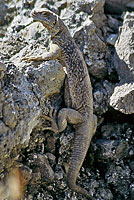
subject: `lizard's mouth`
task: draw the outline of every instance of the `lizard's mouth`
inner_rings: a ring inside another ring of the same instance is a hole
[[[31,13],[31,17],[32,16],[34,20],[38,20],[41,21],[41,16],[38,12],[37,14],[35,10],[34,12]]]
[[[57,21],[56,21],[54,17],[54,20],[50,20],[53,22],[51,23],[50,24],[49,13],[48,14],[46,10],[46,12],[44,11],[45,12],[41,11],[43,12],[39,12],[35,10],[31,13],[31,15],[33,19],[33,20],[41,22],[48,30],[51,30],[53,28]]]

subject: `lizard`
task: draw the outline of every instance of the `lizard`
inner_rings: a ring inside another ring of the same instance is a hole
[[[60,18],[60,17],[51,11],[45,8],[41,8],[32,10],[32,15],[33,19],[37,21],[42,23],[44,27],[48,30],[51,36],[51,40],[54,47],[50,52],[46,52],[46,54],[38,57],[32,56],[27,56],[22,58],[23,61],[44,61],[53,60],[57,59],[61,64],[66,74],[65,85],[64,99],[66,107],[61,109],[58,113],[57,119],[57,123],[54,115],[52,115],[52,111],[50,116],[46,116],[46,119],[52,121],[52,127],[45,128],[55,131],[53,132],[60,132],[64,131],[68,123],[72,124],[75,129],[75,133],[74,146],[72,152],[71,160],[67,174],[67,185],[74,191],[82,194],[93,200],[93,197],[88,191],[76,184],[76,180],[79,172],[84,160],[88,150],[92,138],[95,133],[97,125],[97,117],[93,113],[93,101],[92,88],[88,70],[81,51],[79,49],[69,31],[67,27]]]

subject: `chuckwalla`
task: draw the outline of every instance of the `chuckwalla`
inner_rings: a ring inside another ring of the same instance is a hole
[[[62,132],[66,127],[68,122],[74,125],[75,131],[75,135],[74,146],[73,150],[70,164],[69,169],[67,175],[67,183],[70,188],[74,191],[86,195],[90,199],[94,199],[88,191],[81,187],[76,184],[76,180],[81,167],[84,160],[90,144],[92,138],[96,130],[97,124],[97,117],[93,113],[93,103],[92,88],[87,68],[82,54],[71,36],[69,31],[59,16],[48,10],[43,8],[32,11],[32,18],[42,23],[44,27],[48,30],[51,36],[52,43],[54,44],[54,49],[44,55],[46,56],[35,57],[33,56],[29,57],[25,57],[21,60],[36,61],[44,61],[57,59],[61,63],[64,68],[66,74],[65,89],[65,95],[64,100],[67,108],[63,108],[59,111],[57,120],[58,122],[57,131],[55,127],[47,127],[56,132]],[[45,118],[51,121],[53,126],[55,123],[55,118],[52,116],[48,117]]]

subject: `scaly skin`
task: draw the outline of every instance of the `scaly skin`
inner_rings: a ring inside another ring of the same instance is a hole
[[[33,10],[32,15],[34,19],[42,23],[48,30],[51,35],[51,39],[56,48],[50,52],[44,57],[26,57],[22,60],[35,61],[50,60],[54,59],[58,59],[64,68],[66,74],[65,89],[65,103],[67,107],[60,110],[58,114],[58,125],[56,126],[55,120],[51,113],[50,117],[46,116],[46,120],[51,120],[52,124],[52,127],[48,127],[46,128],[57,132],[61,132],[67,127],[67,122],[73,124],[76,132],[74,143],[74,147],[70,164],[67,176],[67,182],[69,187],[74,191],[82,194],[93,200],[93,198],[87,191],[76,184],[76,180],[80,169],[84,160],[90,144],[92,138],[95,132],[97,125],[97,119],[95,115],[93,115],[93,103],[92,88],[88,72],[87,67],[83,58],[82,54],[71,36],[67,28],[62,21],[57,15],[50,11],[45,9]]]

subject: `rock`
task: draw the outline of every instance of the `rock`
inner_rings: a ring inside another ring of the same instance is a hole
[[[27,24],[25,25],[26,27],[20,31],[20,33],[21,37],[25,39],[27,42],[29,39],[30,43],[33,39],[36,40],[38,36],[39,36],[41,31],[43,31],[44,28],[42,24],[38,22],[30,23],[32,22],[32,18],[29,22],[26,22],[31,25],[27,26]],[[44,39],[45,41],[45,38]]]
[[[111,34],[111,36],[110,34],[106,40],[107,43],[114,46],[116,41],[118,37],[118,35],[116,34]]]
[[[98,135],[94,141],[93,146],[93,151],[95,156],[95,160],[94,161],[96,164],[98,171],[96,172],[97,176],[102,173],[105,177],[105,181],[109,189],[111,188],[110,186],[114,187],[114,196],[112,191],[111,193],[114,197],[116,193],[117,199],[122,199],[123,195],[125,198],[129,196],[128,191],[130,186],[131,180],[131,178],[130,178],[132,174],[130,169],[128,165],[131,159],[129,160],[128,156],[131,148],[133,149],[133,143],[132,139],[133,135],[133,131],[132,130],[127,123],[123,124],[118,124],[117,122],[111,123],[111,119],[110,117],[109,122],[102,125],[100,132],[102,133]],[[101,187],[100,187],[96,190],[103,191],[99,196],[102,195],[102,199],[112,199],[114,198],[112,197],[109,192],[109,198],[107,196],[103,198],[103,192],[104,194],[106,190],[106,187],[104,191],[103,190],[103,182],[101,179]],[[102,153],[100,157],[100,152]],[[128,161],[126,164],[126,160]],[[98,191],[97,194],[98,195]]]
[[[13,102],[8,102],[8,101],[4,103],[3,108],[3,121],[6,125],[12,129],[16,126],[17,122],[17,115],[16,111],[14,107],[15,106]]]
[[[131,11],[131,9],[134,10],[134,2],[132,1],[130,2],[128,2],[127,6]]]
[[[130,178],[130,171],[129,167],[127,167],[124,169],[121,165],[117,165],[113,164],[114,165],[110,165],[105,176],[105,177],[107,180],[107,184],[109,184],[113,186],[114,184],[114,189],[117,190],[117,187],[119,191],[116,197],[117,199],[121,199],[122,198],[119,198],[123,196],[124,198],[128,196],[129,194],[129,186],[130,186],[129,184],[131,183]]]
[[[115,109],[125,114],[130,114],[134,113],[133,96],[133,91],[134,85],[133,87],[134,77],[134,73],[133,54],[134,54],[133,47],[133,20],[134,16],[133,12],[128,14],[128,12],[124,15],[124,19],[122,27],[121,26],[120,31],[118,39],[115,44],[115,48],[116,52],[115,51],[114,56],[113,63],[117,71],[119,77],[120,83],[115,87],[114,92],[111,97],[110,100],[110,105]]]
[[[94,96],[94,109],[96,114],[98,115],[102,115],[102,113],[107,113],[105,112],[109,110],[108,109],[110,97],[112,95],[113,91],[113,86],[110,82],[106,81],[104,81],[103,84],[98,84],[98,83],[94,85],[93,98]]]
[[[6,135],[8,133],[9,129],[3,122],[4,121],[0,120],[0,138],[2,138],[4,134]],[[1,143],[3,141],[1,140],[0,140]]]
[[[0,154],[1,162],[0,160],[1,165],[0,172],[4,166],[8,167],[10,161],[10,165],[18,155],[21,148],[25,148],[29,143],[31,131],[37,126],[40,121],[39,117],[40,117],[42,108],[39,104],[39,99],[41,101],[55,94],[58,94],[63,83],[65,74],[61,68],[61,65],[54,61],[51,61],[43,65],[42,64],[37,68],[30,66],[23,74],[22,72],[23,68],[17,68],[16,66],[9,64],[5,69],[5,65],[1,64],[1,71],[3,70],[6,78],[4,80],[4,85],[1,92],[0,97],[0,106],[2,119],[0,125],[1,123],[0,130],[0,148],[1,152]],[[11,160],[9,159],[11,152],[13,153]],[[56,63],[53,68],[52,63]],[[19,148],[17,150],[16,148],[19,144]],[[48,146],[50,147],[50,141]],[[15,151],[14,153],[11,151]]]
[[[130,70],[130,69],[124,60],[125,59],[120,59],[116,51],[115,51],[113,56],[111,55],[110,54],[111,66],[112,66],[114,71],[116,70],[118,77],[116,78],[116,82],[120,82],[121,84],[129,82],[127,83],[129,83],[134,81],[133,71]]]
[[[0,90],[1,90],[4,84],[4,81],[3,80],[5,76],[6,66],[4,63],[0,62]],[[2,97],[0,93],[1,99]],[[0,107],[1,107],[1,106],[0,105]],[[0,110],[1,110],[1,109],[0,108]]]
[[[127,142],[124,141],[114,140],[98,139],[96,142],[96,143],[98,147],[98,151],[102,153],[100,154],[103,155],[103,159],[101,161],[101,157],[97,156],[99,162],[102,162],[106,163],[111,160],[116,159],[116,160],[121,159],[127,155],[128,151],[128,146]]]
[[[16,200],[23,197],[26,189],[26,187],[28,183],[31,178],[31,170],[27,167],[23,165],[22,167],[22,165],[18,167],[17,166],[11,169],[8,175],[7,179],[9,196],[8,198],[11,199],[9,198]]]
[[[23,3],[24,8],[28,8],[33,7],[35,2],[33,1],[35,0],[24,0]]]
[[[130,114],[134,113],[134,83],[127,83],[125,84],[124,84],[120,86],[116,86],[114,90],[114,92],[110,98],[110,104],[114,109],[118,110],[123,113],[126,114]]]
[[[53,152],[55,151],[56,145],[56,138],[51,136],[47,138],[47,143],[46,147],[48,151]]]
[[[72,2],[69,7],[66,8],[62,10],[61,11],[60,17],[69,28],[70,32],[73,37],[76,31],[79,27],[83,26],[83,23],[84,25],[86,19],[89,19],[89,17],[88,13],[82,11],[81,7],[82,1],[79,1],[79,3],[77,2]],[[74,21],[76,25],[74,27]]]
[[[106,17],[104,13],[104,8],[105,0],[94,0],[96,1],[91,1],[91,6],[92,14],[91,19],[94,23],[96,27],[96,32],[98,36],[99,37],[103,40],[106,34],[106,24],[107,22]],[[101,21],[100,19],[101,17]]]
[[[3,38],[5,39],[1,42],[0,40],[0,60],[4,61],[5,60],[10,58],[15,54],[19,52],[24,46],[25,45],[21,44],[20,39],[20,37],[16,35],[14,35],[12,36],[10,32],[9,37],[10,38]]]
[[[46,155],[51,166],[54,166],[56,162],[56,157],[51,153],[46,153]]]
[[[6,69],[6,65],[4,63],[0,62],[0,80],[2,80],[5,74]]]
[[[128,10],[132,11],[130,10],[134,10],[133,1],[131,0],[104,0],[106,1],[105,6],[105,11],[112,14],[120,14],[124,11]]]
[[[3,118],[3,114],[2,111],[5,98],[4,93],[2,92],[0,92],[0,118]]]
[[[6,31],[12,32],[13,31],[17,31],[18,32],[23,28],[28,25],[33,21],[32,17],[29,17],[28,20],[26,15],[25,17],[25,11],[23,15],[23,12],[22,15],[18,15],[13,18],[15,19],[13,19],[11,24],[8,30]]]
[[[0,1],[0,38],[4,36],[7,31],[7,28],[8,26],[12,20],[14,16],[16,9],[16,5],[12,5],[12,2],[11,5],[9,1],[5,1],[5,0],[4,1]]]
[[[96,28],[93,22],[89,19],[87,19],[83,25],[75,32],[74,38],[77,44],[84,54],[85,56],[85,60],[88,67],[89,73],[95,77],[101,79],[99,78],[104,78],[107,72],[106,65],[106,64],[103,58],[105,57],[106,50],[106,46],[104,42],[99,38],[95,32],[96,32]]]
[[[102,135],[102,137],[96,140],[97,150],[96,154],[97,158],[97,162],[101,162],[101,164],[106,164],[112,160],[116,160],[117,161],[121,160],[127,156],[129,152],[129,145],[128,141],[123,138],[123,136],[121,139],[121,135],[120,131],[125,132],[125,133],[129,139],[130,138],[132,133],[128,133],[124,128],[117,124],[114,124],[112,125],[108,123],[109,124],[102,125],[101,131]],[[100,151],[102,156],[103,154],[103,157],[99,157],[100,153]]]
[[[5,22],[5,17],[7,13],[8,9],[7,5],[3,2],[0,2],[0,25],[3,25]]]
[[[133,12],[131,13],[127,12],[124,17],[123,26],[121,27],[119,36],[117,41],[116,42],[115,47],[118,57],[119,55],[120,60],[123,60],[127,66],[131,74],[134,75],[134,63],[133,65],[134,58],[133,41],[133,27],[134,23],[133,22],[134,18],[134,14]],[[122,70],[123,72],[123,69]],[[129,82],[129,79],[128,80]]]
[[[112,15],[107,15],[108,21],[107,20],[108,25],[112,30],[113,31],[116,33],[118,33],[119,26],[123,25],[121,23],[121,22],[114,17],[110,16]]]
[[[50,165],[46,156],[45,155],[37,154],[30,154],[29,157],[30,161],[29,159],[30,163],[28,164],[32,164],[31,163],[35,166],[34,167],[32,171],[33,176],[31,180],[32,184],[35,182],[40,181],[41,181],[41,178],[43,182],[52,182],[54,179],[54,172]]]
[[[61,65],[56,61],[48,61],[39,65],[35,69],[34,65],[29,67],[26,72],[29,77],[33,80],[33,86],[35,93],[39,93],[38,92],[38,91],[36,92],[36,89],[35,84],[39,88],[41,96],[46,99],[47,98],[55,94],[57,94],[59,93],[64,81],[65,75],[65,74]]]
[[[2,108],[3,112],[2,113],[3,115],[2,122],[4,129],[1,129],[2,133],[1,132],[0,153],[0,171],[3,170],[4,166],[6,167],[13,162],[21,148],[27,146],[29,142],[30,136],[30,134],[35,126],[38,124],[38,118],[40,114],[41,110],[38,105],[39,105],[39,103],[33,92],[30,84],[22,74],[12,65],[8,65],[7,67],[7,71],[5,72],[6,76],[6,78],[4,81],[4,86],[2,89],[3,97],[4,98],[0,100],[0,104]],[[9,159],[11,153],[15,155],[13,156],[12,154],[12,158]],[[20,147],[17,149],[14,148],[19,145]],[[13,153],[13,148],[15,152]]]

